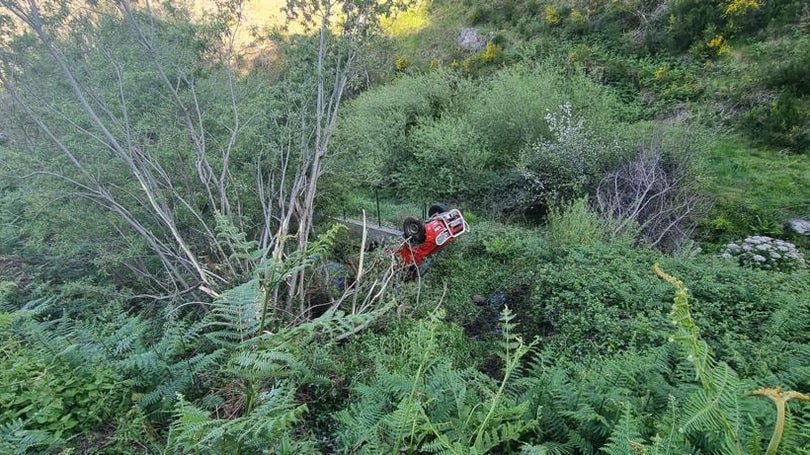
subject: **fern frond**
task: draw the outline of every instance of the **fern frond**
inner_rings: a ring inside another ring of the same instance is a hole
[[[547,442],[542,444],[533,446],[525,445],[521,447],[521,455],[568,455],[572,453],[572,449],[569,445],[555,442]]]
[[[222,453],[226,448],[229,452],[240,453],[250,448],[253,452],[280,445],[290,446],[291,442],[288,437],[290,431],[298,422],[307,409],[305,405],[294,404],[295,389],[280,383],[269,391],[261,393],[257,398],[257,405],[251,413],[234,419],[213,419],[208,412],[186,402],[180,394],[175,410],[175,420],[172,426],[172,438],[169,442],[169,447],[191,451],[215,454]],[[238,446],[244,449],[234,451]]]
[[[16,312],[0,312],[0,334],[6,331],[15,325],[18,319],[24,316],[24,313]]]
[[[259,328],[260,318],[262,313],[263,297],[260,287],[259,279],[256,278],[223,292],[219,299],[211,305],[211,310],[204,320],[199,326],[197,330],[206,330],[206,337],[218,345],[234,347],[239,343],[257,335]]]
[[[275,351],[269,350],[259,352],[242,350],[233,355],[230,361],[231,366],[230,370],[235,376],[249,379],[255,381],[272,377],[276,378],[292,376],[298,372],[301,365],[297,359],[289,353],[281,351]]]
[[[573,449],[577,449],[579,452],[584,453],[591,454],[595,453],[596,449],[590,440],[585,438],[584,436],[579,433],[574,431],[570,431],[568,435],[568,439],[567,444]]]
[[[51,433],[43,430],[33,430],[25,428],[24,422],[20,419],[0,424],[0,453],[4,453],[18,455],[26,455],[35,449],[41,453],[48,453],[57,449],[66,442],[62,439],[55,436]]]
[[[779,454],[790,454],[792,453],[806,455],[810,455],[810,404],[803,402],[792,401],[786,405],[788,416],[786,419],[783,436],[779,449]]]
[[[641,453],[646,446],[640,441],[641,437],[636,419],[633,414],[630,406],[625,404],[622,416],[618,423],[611,432],[608,444],[600,449],[609,455],[622,455],[636,453]]]
[[[699,338],[699,331],[691,315],[686,288],[683,283],[664,272],[655,264],[653,268],[657,274],[677,287],[671,314],[673,323],[676,327],[676,335],[672,338],[687,352],[687,360],[692,364],[697,378],[700,382],[701,389],[691,394],[684,409],[688,416],[680,426],[680,431],[689,434],[704,447],[724,453],[735,454],[743,453],[745,431],[741,400],[746,387],[735,371],[724,362],[715,363],[706,343]]]

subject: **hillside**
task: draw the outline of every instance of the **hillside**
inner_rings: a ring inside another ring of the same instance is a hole
[[[810,123],[810,10],[803,0],[462,0],[377,1],[51,2],[0,0],[0,356],[0,453],[177,454],[401,453],[510,454],[810,454]],[[416,238],[382,240],[347,230],[337,219],[351,218],[399,229],[406,217],[425,217],[434,202],[461,209],[469,229],[416,268],[397,249],[423,247]]]

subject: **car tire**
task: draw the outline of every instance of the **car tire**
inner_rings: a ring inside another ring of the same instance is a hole
[[[420,219],[413,217],[406,217],[403,223],[403,236],[407,239],[409,239],[411,244],[414,245],[420,244],[425,241],[426,237],[425,225]]]
[[[428,211],[428,217],[430,218],[437,214],[445,212],[448,210],[447,206],[446,206],[442,204],[435,204],[431,206],[430,207]]]

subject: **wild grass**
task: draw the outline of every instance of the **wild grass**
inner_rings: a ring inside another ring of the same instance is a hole
[[[405,37],[416,33],[431,25],[432,19],[429,13],[429,9],[431,4],[431,0],[417,0],[411,7],[391,18],[384,18],[381,22],[384,31],[387,35],[395,38],[400,37]]]
[[[707,152],[706,169],[708,173],[707,192],[715,198],[715,207],[706,226],[721,237],[746,234],[783,235],[783,223],[790,218],[810,216],[810,162],[805,155],[790,155],[749,145],[742,139],[732,136],[725,136],[717,139]]]
[[[449,66],[459,51],[455,44],[455,39],[460,29],[467,21],[467,10],[461,2],[451,2],[444,0],[417,0],[414,6],[383,25],[387,35],[392,38],[392,45],[395,55],[406,57],[414,67],[426,68],[433,61],[435,66]]]

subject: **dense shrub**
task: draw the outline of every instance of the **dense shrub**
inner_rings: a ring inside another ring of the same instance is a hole
[[[562,94],[559,89],[559,75],[544,69],[532,71],[526,67],[502,71],[495,76],[491,82],[482,85],[470,103],[465,118],[481,135],[487,148],[501,165],[514,157],[514,153],[526,143],[548,135],[548,130],[540,120],[545,114],[546,110],[554,107],[562,102]]]
[[[742,241],[729,243],[722,252],[722,257],[729,259],[736,259],[740,265],[767,270],[792,271],[805,267],[805,260],[801,252],[797,250],[794,244],[765,236],[750,236]]]
[[[692,311],[701,327],[701,334],[717,352],[719,357],[726,359],[740,374],[753,375],[771,375],[778,371],[794,371],[790,376],[790,383],[795,384],[805,383],[794,362],[806,358],[806,345],[810,340],[807,326],[810,296],[810,284],[806,272],[780,273],[743,268],[732,262],[712,255],[704,255],[690,261],[663,261],[668,268],[678,273],[680,278],[689,284],[689,292],[694,303]]]
[[[422,119],[438,117],[451,107],[459,84],[464,84],[451,72],[440,71],[422,75],[404,75],[392,83],[364,93],[347,104],[341,118],[335,139],[335,143],[350,170],[345,174],[363,184],[384,185],[397,179],[404,166],[413,160],[413,153],[408,141],[409,135]]]
[[[693,132],[688,137],[683,129],[672,129],[666,132],[653,132],[651,137],[639,142],[635,155],[628,157],[614,169],[604,174],[595,190],[596,205],[601,214],[615,221],[613,227],[617,233],[629,229],[638,234],[637,241],[662,250],[672,252],[680,249],[691,241],[690,237],[698,222],[705,214],[709,206],[708,200],[702,193],[700,185],[703,174],[700,161],[700,141]]]
[[[794,34],[754,44],[749,56],[750,64],[749,72],[754,74],[754,78],[748,77],[747,91],[743,91],[743,100],[751,106],[742,119],[743,123],[747,130],[757,133],[754,137],[759,141],[772,144],[800,152],[810,148],[810,84],[806,76],[810,68],[810,39],[805,32],[797,30]]]
[[[451,117],[438,120],[425,120],[409,136],[409,146],[413,156],[408,162],[399,164],[401,171],[399,175],[401,187],[405,192],[418,200],[448,200],[457,198],[461,195],[469,196],[481,190],[479,186],[482,182],[489,181],[493,167],[488,165],[489,154],[485,148],[483,139],[474,126],[457,117]]]
[[[18,433],[4,435],[5,440],[0,440],[0,449],[9,444],[23,444],[27,435],[48,435],[44,440],[64,442],[73,437],[89,434],[128,406],[129,398],[125,380],[112,364],[105,360],[92,345],[81,345],[70,325],[65,326],[64,321],[38,322],[36,318],[48,317],[33,311],[0,313],[0,318],[11,323],[5,326],[0,323],[0,349],[5,367],[0,372],[0,380],[4,385],[0,398],[0,426],[20,422]]]
[[[661,344],[667,323],[664,316],[668,308],[665,289],[649,272],[649,266],[655,259],[655,253],[615,245],[597,244],[573,248],[537,264],[526,272],[532,287],[530,297],[515,309],[524,333],[543,335],[550,344],[572,355],[595,355],[634,347],[641,348]]]
[[[581,198],[568,205],[558,205],[552,208],[548,215],[545,238],[548,250],[554,252],[564,252],[570,249],[601,244],[608,241],[619,240],[614,234],[620,233],[613,229],[613,221],[604,219],[589,207],[588,198]],[[632,239],[632,235],[626,238]]]
[[[720,354],[734,359],[735,367],[742,371],[759,370],[758,358],[765,352],[777,352],[779,347],[767,344],[786,336],[800,344],[810,340],[802,330],[796,331],[784,325],[781,309],[792,308],[799,314],[806,314],[810,293],[806,272],[782,273],[741,268],[712,254],[684,253],[680,256],[669,257],[649,248],[633,248],[633,234],[616,236],[611,225],[595,215],[582,200],[562,210],[552,210],[545,237],[537,231],[491,223],[481,224],[438,258],[427,275],[428,283],[447,282],[447,290],[433,289],[427,296],[444,297],[450,317],[467,327],[470,334],[485,335],[489,327],[482,319],[491,318],[490,304],[507,305],[514,311],[520,324],[519,329],[526,337],[541,336],[545,345],[554,347],[560,355],[595,355],[632,348],[643,350],[661,344],[669,322],[666,315],[672,299],[667,286],[656,279],[649,267],[658,261],[687,281],[694,306],[692,310],[707,340]],[[486,305],[472,303],[475,295],[484,296]],[[744,347],[759,344],[762,351],[756,352]]]
[[[545,214],[550,204],[557,202],[566,202],[590,192],[595,186],[604,171],[613,166],[622,154],[622,148],[619,143],[599,136],[586,126],[583,118],[573,112],[570,104],[564,104],[546,114],[545,121],[550,132],[550,138],[536,142],[522,150],[520,158],[512,172],[513,178],[503,182],[492,203],[501,212],[514,212],[526,214]]]
[[[549,343],[571,353],[596,354],[634,347],[642,349],[660,343],[667,324],[668,294],[651,275],[649,267],[652,262],[664,259],[651,251],[604,244],[570,249],[567,254],[558,254],[546,262],[541,262],[527,270],[527,282],[532,283],[531,296],[515,309],[525,333],[545,335]],[[737,266],[703,256],[699,256],[689,262],[663,261],[689,281],[694,304],[693,313],[703,329],[703,336],[724,356],[735,359],[735,367],[745,371],[758,368],[757,359],[762,353],[747,351],[745,347],[759,342],[765,352],[767,343],[786,329],[778,324],[778,308],[801,308],[800,304],[810,296],[810,288],[801,281],[806,275],[778,277],[772,273],[750,270],[742,273]]]
[[[790,91],[785,91],[768,103],[756,106],[746,113],[743,119],[743,123],[749,131],[757,131],[755,139],[763,143],[784,147],[797,152],[802,152],[810,148],[810,99],[798,96]]]
[[[488,81],[468,82],[450,73],[440,72],[424,76],[405,76],[392,86],[370,91],[360,96],[348,106],[337,136],[342,153],[341,164],[347,168],[346,177],[367,184],[394,184],[404,195],[423,198],[463,199],[479,203],[521,197],[523,179],[519,171],[522,161],[540,165],[545,158],[539,153],[522,153],[532,144],[547,148],[557,162],[564,162],[566,157],[558,154],[561,148],[578,148],[569,152],[579,154],[581,149],[587,149],[589,154],[580,156],[571,171],[577,173],[601,166],[603,158],[596,155],[596,141],[591,138],[610,134],[616,122],[632,117],[631,111],[613,95],[579,73],[568,75],[548,66],[519,66],[499,71]],[[566,132],[566,128],[582,133],[578,138]],[[550,192],[530,196],[544,200]],[[504,194],[505,187],[509,188],[517,194]],[[581,145],[576,142],[580,138],[590,139]],[[569,185],[567,174],[560,185]],[[577,126],[579,119],[584,119],[585,127]],[[561,106],[565,106],[566,114],[560,113]]]

